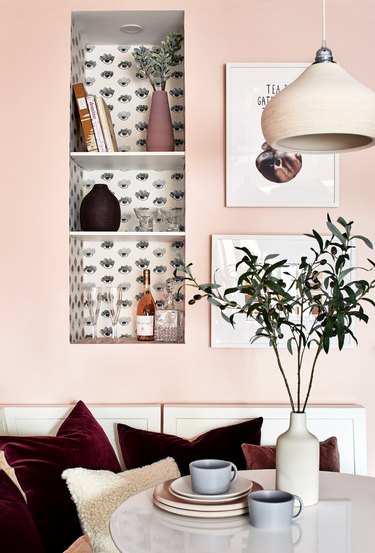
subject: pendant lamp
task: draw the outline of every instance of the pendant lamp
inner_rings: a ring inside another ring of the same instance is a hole
[[[354,151],[375,145],[375,93],[370,89],[353,78],[338,64],[334,62],[332,52],[326,45],[325,28],[325,0],[322,0],[323,22],[323,38],[322,47],[317,51],[315,61],[294,81],[272,98],[263,111],[261,122],[264,138],[273,149],[298,153],[333,153]]]

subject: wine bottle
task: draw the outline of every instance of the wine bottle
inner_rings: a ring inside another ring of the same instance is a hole
[[[156,306],[150,288],[150,269],[144,269],[143,274],[143,287],[144,285],[143,293],[138,302],[136,314],[136,325],[137,341],[154,341],[154,325]]]

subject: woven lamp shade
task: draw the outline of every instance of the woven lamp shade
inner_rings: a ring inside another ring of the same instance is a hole
[[[312,64],[293,82],[272,98],[263,111],[261,123],[264,136],[268,144],[274,149],[299,153],[333,153],[357,150],[369,147],[375,144],[375,92],[352,78],[338,63],[329,62]]]

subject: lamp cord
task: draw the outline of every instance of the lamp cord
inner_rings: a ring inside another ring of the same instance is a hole
[[[332,52],[327,46],[326,39],[326,0],[322,0],[322,44],[320,49],[316,52],[315,61],[314,63],[319,63],[332,62],[334,63]]]
[[[322,0],[322,48],[327,48],[326,37],[326,4],[325,0]]]

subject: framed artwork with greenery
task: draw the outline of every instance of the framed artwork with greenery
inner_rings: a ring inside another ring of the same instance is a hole
[[[263,110],[271,98],[300,75],[308,65],[304,63],[227,63],[226,69],[226,207],[262,206],[267,207],[331,207],[339,205],[339,156],[332,154],[302,154],[277,151],[271,148],[264,139],[261,127],[261,118]]]
[[[313,258],[313,251],[310,249],[315,247],[317,241],[305,235],[212,235],[212,282],[217,282],[221,284],[223,289],[235,287],[237,283],[239,272],[236,266],[243,257],[243,251],[236,248],[246,248],[258,257],[259,263],[263,263],[267,256],[276,264],[279,260],[286,260],[288,268],[282,265],[274,271],[273,276],[286,282],[286,289],[289,289],[288,278],[291,286],[299,274],[301,260],[305,255],[308,261]],[[251,341],[259,327],[254,318],[247,317],[245,313],[236,315],[235,322],[235,327],[225,321],[219,309],[214,304],[211,309],[211,347],[218,348],[269,348],[269,338],[260,336],[256,341]],[[316,317],[316,313],[306,311],[304,315],[304,323],[307,328],[312,325]],[[298,324],[300,318],[300,307],[296,306],[290,315],[289,320]],[[287,342],[290,337],[286,331],[284,336],[279,341],[279,347],[287,348]],[[239,290],[230,297],[239,303],[243,302],[243,295]],[[346,268],[354,267],[354,250],[350,250],[350,259],[346,264]],[[350,335],[346,335],[344,347],[353,347],[353,341]],[[317,284],[325,277],[323,273],[317,275]],[[224,312],[230,317],[231,311],[228,307]],[[334,340],[331,347],[338,347]],[[293,287],[289,290],[293,295]],[[320,292],[318,285],[316,293]],[[277,257],[273,256],[277,253]]]

